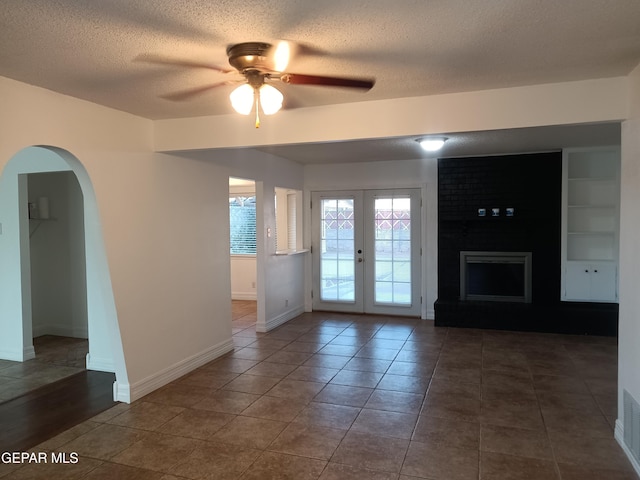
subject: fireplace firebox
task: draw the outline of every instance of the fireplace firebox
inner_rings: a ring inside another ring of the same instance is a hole
[[[532,259],[532,252],[500,252],[478,251],[460,251],[460,301],[487,301],[531,303],[532,299],[531,291]]]

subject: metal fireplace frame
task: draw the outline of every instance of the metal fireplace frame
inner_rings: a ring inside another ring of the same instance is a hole
[[[460,251],[460,301],[486,301],[509,302],[532,303],[532,252],[479,251]],[[524,265],[524,296],[519,296],[488,295],[470,294],[467,291],[467,263],[491,263],[514,264],[520,264]]]

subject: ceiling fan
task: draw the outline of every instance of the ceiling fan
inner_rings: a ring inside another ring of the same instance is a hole
[[[290,73],[286,71],[290,60],[299,45],[286,41],[280,41],[276,45],[260,42],[248,42],[232,45],[227,48],[228,62],[235,70],[207,64],[185,60],[177,60],[155,55],[140,55],[135,60],[151,63],[168,64],[177,66],[206,68],[226,74],[241,74],[240,78],[227,80],[161,96],[169,100],[179,101],[188,99],[218,87],[231,84],[242,84],[230,94],[231,104],[238,113],[249,115],[255,106],[256,128],[260,126],[259,109],[266,115],[275,114],[282,106],[284,98],[281,92],[271,84],[278,81],[286,84],[297,85],[309,85],[351,88],[366,91],[375,85],[375,79],[335,77]]]

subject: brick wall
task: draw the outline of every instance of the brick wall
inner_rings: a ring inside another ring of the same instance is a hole
[[[534,304],[546,304],[559,302],[560,292],[561,190],[562,152],[544,153],[470,158],[440,159],[438,163],[439,233],[438,262],[439,300],[456,300],[459,295],[459,254],[460,250],[483,251],[520,251],[533,253],[532,274],[532,295]],[[505,215],[506,208],[515,208],[515,213],[512,218]],[[492,208],[500,208],[500,214],[497,218],[491,215]],[[486,208],[486,217],[478,217],[479,208]]]

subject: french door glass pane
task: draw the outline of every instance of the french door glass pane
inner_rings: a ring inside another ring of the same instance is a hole
[[[399,196],[395,197],[379,197],[374,200],[374,222],[375,288],[374,295],[375,303],[406,305],[411,305],[411,229],[410,198],[406,196]]]
[[[320,281],[320,298],[324,301],[355,302],[355,251],[354,222],[354,201],[351,197],[344,199],[321,199],[321,224]]]

